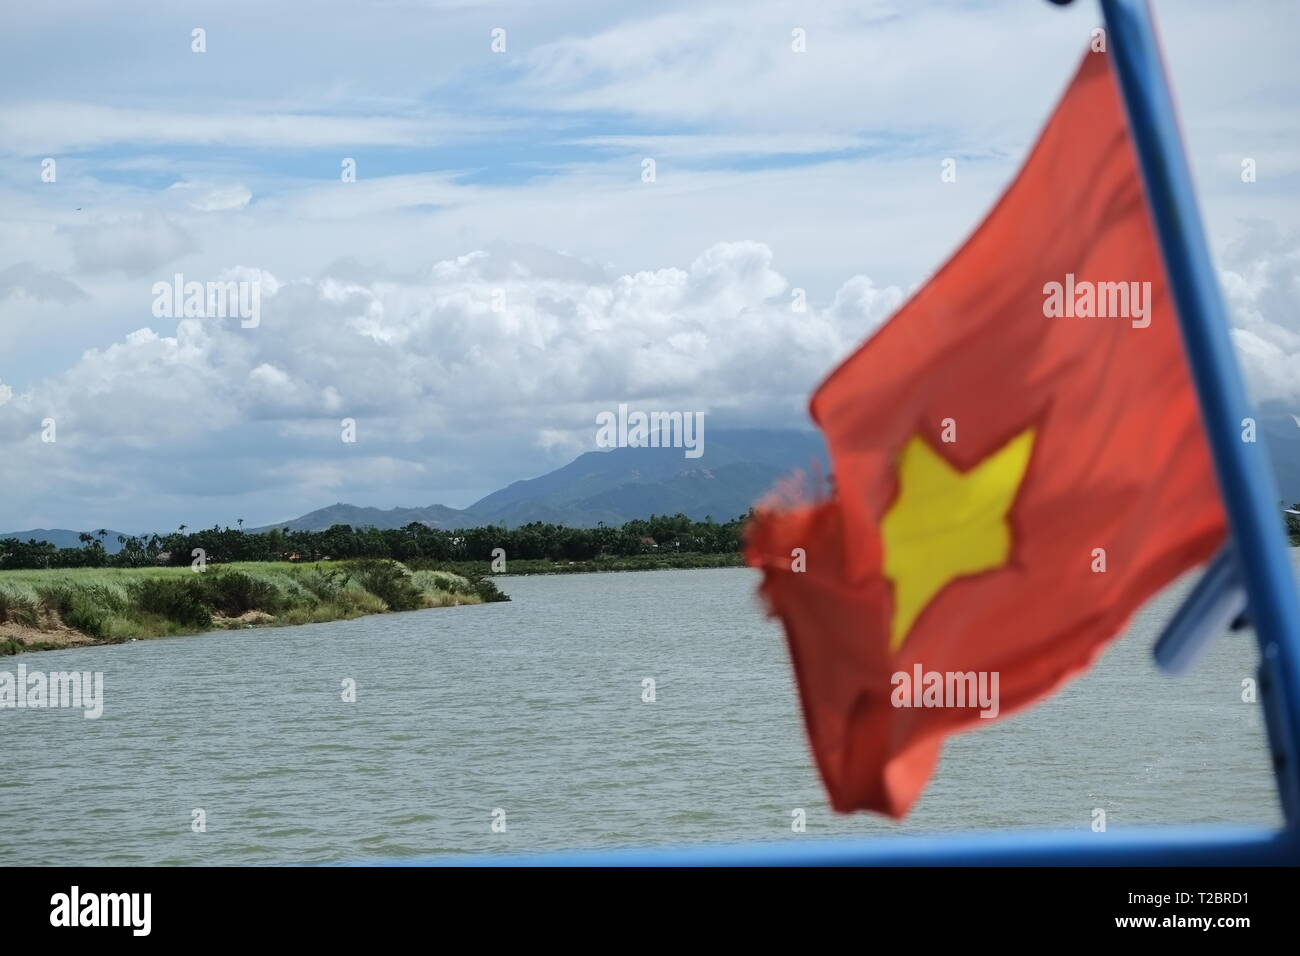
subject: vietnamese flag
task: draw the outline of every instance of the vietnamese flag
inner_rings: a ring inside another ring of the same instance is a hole
[[[801,504],[764,503],[750,527],[746,560],[763,570],[762,593],[787,633],[811,746],[835,810],[873,809],[901,819],[919,797],[940,756],[943,737],[1027,707],[1086,669],[1154,591],[1215,553],[1225,540],[1225,520],[1119,90],[1106,53],[1089,53],[1017,178],[958,253],[814,393],[810,412],[827,437],[835,486],[828,499]]]

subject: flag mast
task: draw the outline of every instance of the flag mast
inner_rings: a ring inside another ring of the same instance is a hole
[[[1144,0],[1100,0],[1112,57],[1144,179],[1147,201],[1155,225],[1231,531],[1230,551],[1236,578],[1246,592],[1249,618],[1256,631],[1260,650],[1260,691],[1287,829],[1300,830],[1300,607],[1293,572],[1276,513],[1277,491],[1266,463],[1266,449],[1245,431],[1255,420],[1230,339],[1226,313],[1206,241],[1148,3]]]

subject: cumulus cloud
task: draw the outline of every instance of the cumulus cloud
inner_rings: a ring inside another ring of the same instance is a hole
[[[901,289],[875,287],[865,276],[851,279],[831,303],[796,309],[788,280],[775,268],[772,251],[762,243],[745,241],[714,244],[685,266],[611,276],[590,262],[532,246],[500,245],[436,263],[419,274],[363,280],[354,261],[347,264],[346,279],[329,275],[288,279],[252,269],[231,271],[263,282],[262,322],[244,329],[238,319],[186,319],[167,327],[159,320],[106,347],[90,349],[67,371],[43,380],[0,408],[0,439],[35,450],[34,424],[48,415],[58,422],[59,442],[96,462],[96,470],[146,494],[196,492],[211,479],[189,469],[196,451],[243,445],[255,433],[267,460],[247,465],[244,486],[265,486],[286,502],[361,475],[428,482],[430,449],[492,445],[538,452],[538,465],[591,447],[595,413],[629,400],[649,407],[706,411],[733,425],[799,426],[809,388],[901,300]],[[355,418],[359,437],[355,450],[339,443],[341,418]],[[515,453],[507,479],[523,477],[529,470]],[[421,500],[443,499],[443,489],[428,483]]]
[[[1227,250],[1221,276],[1224,292],[1234,327],[1233,338],[1244,366],[1247,381],[1253,395],[1260,402],[1278,401],[1300,410],[1300,237],[1300,233],[1283,234],[1271,223],[1255,222],[1250,224],[1245,234]]]
[[[772,249],[758,241],[716,242],[682,265],[615,275],[585,259],[525,244],[503,242],[403,274],[346,257],[316,276],[285,277],[247,266],[225,270],[221,277],[261,283],[261,324],[245,329],[238,318],[157,320],[106,346],[88,349],[72,366],[18,394],[0,385],[0,440],[14,457],[51,462],[65,452],[96,464],[92,490],[71,459],[33,472],[29,489],[45,495],[103,495],[103,484],[134,490],[152,501],[220,492],[251,503],[250,521],[285,518],[283,501],[317,505],[319,495],[365,497],[365,489],[402,487],[402,500],[464,504],[499,484],[545,470],[592,446],[594,415],[626,401],[649,408],[701,411],[730,426],[797,427],[806,424],[806,397],[825,374],[901,305],[907,290],[851,275],[826,301],[811,300],[778,269]],[[1234,334],[1257,398],[1300,402],[1300,329],[1291,305],[1300,286],[1300,243],[1262,228],[1225,255],[1224,283],[1236,326]],[[48,416],[59,424],[59,450],[38,445],[38,423]],[[358,443],[340,442],[341,419],[357,421]]]
[[[768,247],[755,241],[712,245],[687,266],[608,277],[595,264],[534,247],[502,245],[433,264],[424,274],[360,282],[351,263],[348,275],[285,280],[253,269],[225,273],[262,281],[262,325],[243,329],[236,320],[185,320],[170,332],[144,328],[105,350],[91,350],[76,366],[38,389],[92,396],[84,414],[103,414],[102,393],[115,391],[114,379],[157,416],[157,401],[180,386],[168,377],[178,368],[222,392],[222,403],[248,414],[272,417],[344,411],[395,417],[435,410],[485,422],[504,414],[550,416],[561,429],[575,404],[605,404],[633,397],[686,400],[726,408],[756,418],[804,393],[816,377],[900,301],[900,289],[876,289],[866,277],[854,277],[827,307],[796,311]]]

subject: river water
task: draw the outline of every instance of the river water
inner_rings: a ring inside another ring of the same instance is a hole
[[[1089,827],[1099,807],[1111,828],[1151,823],[1280,822],[1259,704],[1242,702],[1242,681],[1255,675],[1256,648],[1249,632],[1221,636],[1188,676],[1167,678],[1151,664],[1150,646],[1182,587],[1156,598],[1089,674],[1030,711],[950,740],[936,776],[905,824],[829,811],[806,746],[783,638],[753,597],[758,576],[748,568],[512,578],[501,580],[513,603],[422,611],[290,628],[249,630],[0,658],[0,669],[103,671],[106,703],[102,717],[89,721],[75,710],[0,710],[0,864],[248,864],[374,860],[434,855],[763,840],[1035,826]],[[792,810],[806,810],[807,834],[792,833]],[[655,680],[656,701],[642,702],[643,679]],[[343,702],[343,681],[355,680],[356,702]],[[195,810],[203,810],[207,832],[194,832]],[[505,832],[492,831],[496,810],[504,811]]]

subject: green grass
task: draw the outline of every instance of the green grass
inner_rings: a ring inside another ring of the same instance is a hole
[[[296,563],[258,562],[210,565],[201,574],[188,567],[138,568],[90,568],[0,571],[0,656],[23,650],[46,649],[57,644],[27,637],[23,642],[2,631],[6,622],[47,633],[65,626],[100,643],[201,632],[212,628],[287,625],[340,620],[389,611],[483,603],[486,599],[481,585],[448,571],[411,571],[396,561],[377,561]]]

